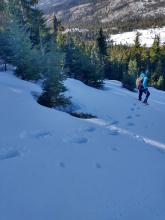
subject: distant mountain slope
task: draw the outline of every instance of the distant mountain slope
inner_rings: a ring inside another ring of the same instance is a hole
[[[45,14],[50,15],[54,12],[60,17],[65,24],[68,24],[73,26],[78,25],[84,26],[88,25],[92,25],[94,26],[100,24],[104,25],[106,27],[113,23],[120,25],[126,21],[134,21],[133,26],[138,25],[139,21],[143,23],[145,19],[152,24],[152,23],[156,22],[162,24],[164,21],[160,18],[164,17],[165,9],[165,0],[60,0],[47,0],[49,1],[40,0],[39,7],[43,10]]]

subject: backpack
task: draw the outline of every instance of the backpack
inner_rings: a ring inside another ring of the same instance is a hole
[[[142,84],[143,79],[140,78],[142,77],[138,77],[136,80],[136,88],[139,89],[140,89],[140,88]]]

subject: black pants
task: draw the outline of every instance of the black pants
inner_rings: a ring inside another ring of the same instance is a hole
[[[139,99],[141,102],[143,93],[147,94],[146,95],[145,100],[144,98],[144,102],[147,102],[149,95],[150,97],[150,92],[149,92],[147,87],[146,90],[143,86],[139,89]]]

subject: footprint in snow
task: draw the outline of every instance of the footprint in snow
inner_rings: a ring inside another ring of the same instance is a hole
[[[31,137],[29,138],[41,139],[48,138],[52,136],[52,133],[50,132],[45,131],[41,132],[27,133],[29,132],[23,131],[19,134],[19,138],[22,139],[28,138]]]
[[[79,137],[81,138],[77,138],[75,141],[75,143],[82,144],[84,144],[88,142],[88,139],[84,137]]]
[[[130,115],[125,118],[127,119],[132,119],[132,115],[131,117]]]
[[[130,122],[126,125],[129,126],[134,126],[135,124],[131,122]]]
[[[119,217],[122,217],[124,215],[121,213],[119,213]]]
[[[113,147],[112,150],[112,151],[117,152],[118,151],[117,147]]]
[[[141,206],[142,202],[138,200],[135,202],[136,207],[137,206]]]
[[[135,108],[131,108],[131,111],[135,111]]]
[[[59,165],[61,168],[65,168],[65,163],[64,162],[60,162]]]
[[[84,137],[65,137],[64,139],[63,137],[63,142],[67,144],[67,143],[80,144],[84,144],[88,142],[88,139]]]
[[[102,167],[100,163],[96,163],[96,167],[97,169],[101,169]]]
[[[162,149],[157,148],[156,150],[160,153],[163,154],[165,153],[165,151]]]
[[[20,152],[17,150],[10,150],[10,151],[2,153],[0,153],[0,160],[3,160],[15,158],[20,156]]]
[[[110,135],[115,136],[119,135],[119,132],[116,130],[111,130],[107,133]]]
[[[48,138],[52,136],[52,134],[51,133],[46,131],[47,132],[38,132],[31,135],[33,138],[40,139]]]
[[[94,132],[96,129],[94,127],[90,127],[84,130],[87,132]]]
[[[137,117],[138,117],[142,116],[139,114],[134,115]]]
[[[111,122],[110,125],[115,125],[119,124],[119,121],[115,120]]]

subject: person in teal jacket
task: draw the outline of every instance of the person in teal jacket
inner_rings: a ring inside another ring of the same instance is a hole
[[[144,69],[141,69],[141,72],[137,82],[137,86],[139,94],[139,98],[138,98],[140,102],[142,99],[142,92],[141,92],[143,88],[143,80],[145,76],[146,78],[146,75]]]
[[[139,99],[141,102],[143,93],[147,94],[146,95],[145,99],[144,99],[143,103],[148,104],[147,102],[150,95],[150,93],[148,89],[148,77],[146,73],[142,73],[140,76],[142,79],[142,83],[139,89]]]

